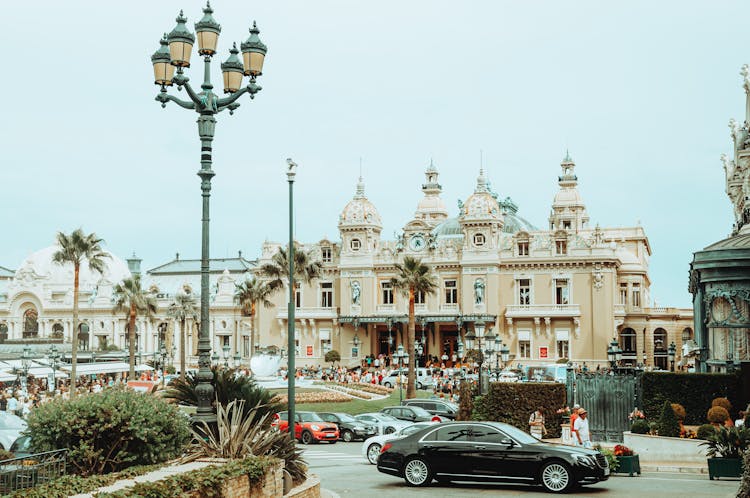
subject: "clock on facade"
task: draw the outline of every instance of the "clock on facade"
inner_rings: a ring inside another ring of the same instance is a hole
[[[409,244],[410,248],[415,251],[421,251],[425,246],[426,245],[423,236],[419,235],[415,235],[410,238]]]

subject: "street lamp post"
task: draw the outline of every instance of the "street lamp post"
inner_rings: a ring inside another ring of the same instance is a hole
[[[488,377],[482,375],[483,366],[485,361],[485,353],[488,357],[493,351],[494,335],[490,333],[485,334],[485,323],[481,318],[474,323],[474,331],[468,333],[466,336],[467,349],[471,350],[476,348],[479,352],[479,378],[480,394],[486,394],[489,386]],[[483,351],[483,343],[487,349]]]
[[[403,400],[403,385],[402,381],[403,371],[403,366],[408,363],[408,354],[405,352],[402,344],[398,344],[397,351],[394,356],[395,356],[399,369],[398,384],[399,382],[399,405]]]
[[[24,345],[21,358],[22,387],[22,391],[25,395],[27,394],[28,372],[30,367],[31,361],[31,350],[28,345]]]
[[[227,343],[225,343],[222,348],[224,363],[225,368],[229,368],[229,362],[228,364],[230,353],[230,345]]]
[[[503,368],[506,368],[508,364],[510,353],[510,351],[508,347],[504,342],[501,346],[500,350],[500,354],[502,359],[503,364]]]
[[[160,47],[151,58],[154,71],[154,82],[162,88],[155,98],[164,108],[170,100],[180,107],[198,112],[198,130],[201,143],[201,167],[197,175],[201,178],[202,214],[200,330],[198,343],[199,363],[196,391],[197,405],[194,421],[214,422],[216,418],[212,405],[214,394],[210,358],[211,350],[209,327],[209,204],[212,178],[215,174],[212,168],[212,145],[216,122],[215,115],[228,109],[230,114],[239,107],[238,99],[247,92],[251,98],[262,89],[256,82],[256,77],[261,75],[267,48],[258,37],[259,32],[254,22],[250,30],[251,36],[241,44],[244,63],[237,58],[239,52],[234,45],[226,62],[221,65],[224,83],[224,91],[228,96],[220,99],[213,91],[210,75],[212,58],[216,53],[217,42],[221,27],[212,16],[213,11],[207,2],[203,17],[195,26],[198,37],[198,53],[204,57],[204,78],[200,92],[194,91],[183,69],[190,66],[190,57],[196,38],[186,27],[187,20],[181,11],[177,19],[177,26],[160,41]],[[190,100],[183,100],[167,93],[167,87],[174,84],[185,89]],[[242,76],[250,76],[249,83],[242,88]]]
[[[670,372],[674,372],[675,361],[676,351],[676,346],[674,342],[672,342],[668,347],[668,355],[670,363]]]
[[[287,158],[287,171],[289,211],[289,220],[288,275],[289,284],[288,315],[287,343],[288,349],[287,367],[288,371],[288,391],[287,395],[288,401],[288,418],[292,428],[289,432],[291,439],[295,440],[295,388],[296,368],[295,364],[296,354],[295,308],[294,259],[295,250],[294,245],[293,186],[296,174],[297,165],[291,158]]]
[[[241,363],[241,357],[239,351],[236,351],[233,357],[234,367],[238,369]]]
[[[56,370],[58,365],[58,361],[61,356],[57,349],[53,343],[48,351],[47,355],[49,364],[52,370],[52,377],[48,381],[48,390],[54,395],[56,388]]]
[[[160,349],[160,353],[161,365],[160,363],[161,372],[162,388],[166,387],[165,386],[166,367],[167,351],[165,344],[162,342]]]

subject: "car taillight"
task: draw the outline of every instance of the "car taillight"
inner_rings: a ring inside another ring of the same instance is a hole
[[[441,422],[442,420],[439,416],[435,416],[430,420],[433,422]]]
[[[385,443],[382,447],[380,451],[381,455],[383,453],[392,447],[392,443]]]

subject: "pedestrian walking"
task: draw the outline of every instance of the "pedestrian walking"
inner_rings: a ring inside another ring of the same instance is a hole
[[[578,416],[574,423],[576,439],[579,445],[585,448],[591,448],[592,444],[590,438],[589,424],[587,410],[584,408],[580,408]]]
[[[529,421],[530,431],[531,435],[538,439],[542,439],[542,437],[546,434],[546,430],[544,420],[544,416],[541,407],[531,414]]]

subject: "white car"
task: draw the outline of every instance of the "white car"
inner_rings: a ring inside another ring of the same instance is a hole
[[[404,437],[417,431],[438,423],[439,422],[418,422],[407,426],[394,433],[376,436],[371,437],[363,442],[362,451],[362,456],[371,464],[375,465],[383,445],[388,441]]]
[[[403,421],[384,413],[375,412],[371,413],[366,413],[355,416],[356,419],[366,424],[375,427],[378,435],[380,435],[393,433],[407,426],[412,424],[412,422]]]
[[[9,450],[15,441],[20,437],[22,432],[27,429],[27,422],[16,415],[4,412],[0,412],[0,445],[2,449]]]

